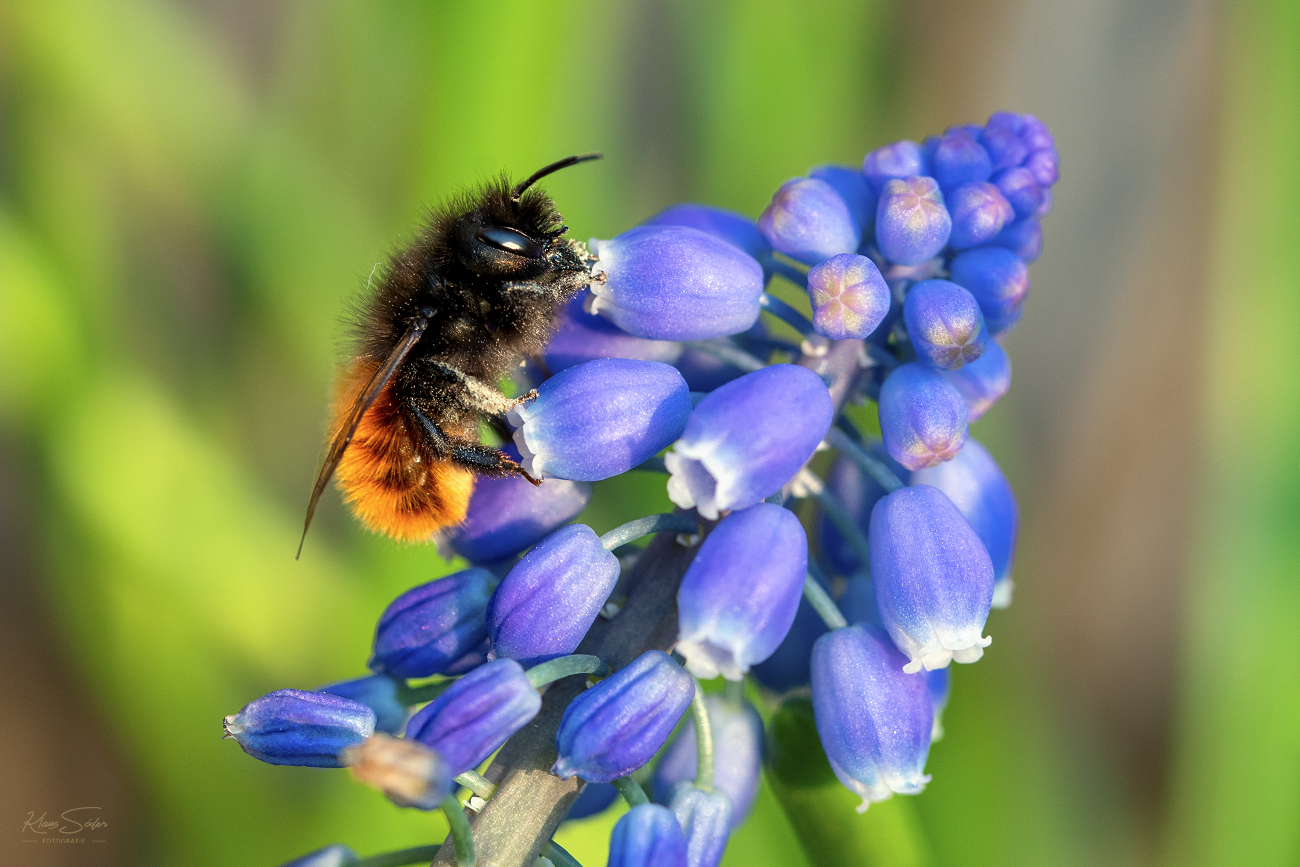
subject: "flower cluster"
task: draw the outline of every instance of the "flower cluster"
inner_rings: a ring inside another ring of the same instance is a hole
[[[269,763],[348,768],[400,805],[448,811],[459,857],[472,842],[453,792],[458,782],[482,800],[494,789],[476,770],[507,740],[539,717],[548,683],[573,675],[586,676],[554,720],[554,775],[586,784],[569,817],[600,812],[621,792],[632,805],[610,838],[610,864],[716,866],[730,834],[750,813],[763,759],[763,718],[740,686],[751,673],[774,703],[787,691],[810,688],[817,733],[834,774],[867,804],[924,788],[926,757],[949,693],[948,665],[981,659],[990,607],[1008,605],[1018,516],[1014,495],[994,459],[967,431],[1009,388],[1010,364],[998,341],[1019,322],[1057,172],[1057,156],[1049,130],[1034,117],[998,112],[984,126],[957,126],[920,144],[904,140],[868,153],[861,167],[823,166],[781,185],[757,221],[703,205],[676,205],[611,240],[590,242],[591,286],[558,312],[556,333],[533,372],[536,397],[508,411],[515,453],[539,488],[520,478],[479,479],[465,521],[438,540],[468,568],[404,592],[378,618],[367,677],[307,692],[279,689],[226,719],[226,731],[250,754]],[[637,520],[603,533],[573,520],[587,504],[594,483],[634,470],[666,474],[664,495],[678,510]],[[657,581],[676,588],[677,634],[649,642],[611,672],[595,636],[634,622],[636,590]],[[693,549],[677,573],[636,567],[635,539],[657,533],[664,543]],[[877,402],[881,438],[865,437],[843,413],[846,403]],[[806,290],[811,317],[771,292],[776,279]],[[653,766],[651,803],[632,776]],[[828,448],[838,453],[819,476],[809,461]],[[760,318],[763,312],[799,333],[793,342]],[[696,678],[730,682],[706,697]]]

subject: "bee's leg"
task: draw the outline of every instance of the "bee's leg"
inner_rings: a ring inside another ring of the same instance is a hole
[[[465,390],[475,408],[488,415],[500,415],[511,409],[537,397],[537,390],[532,390],[517,398],[508,398],[497,389],[447,363],[427,359],[424,363],[443,376],[460,384]]]
[[[536,486],[541,482],[528,474],[520,464],[498,450],[471,439],[451,436],[442,430],[421,408],[416,400],[411,399],[408,405],[427,436],[427,441],[436,455],[484,475],[499,477],[520,475]]]

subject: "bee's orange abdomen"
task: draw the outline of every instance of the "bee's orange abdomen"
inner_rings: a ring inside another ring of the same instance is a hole
[[[336,471],[336,479],[354,513],[368,529],[404,541],[424,541],[440,528],[456,525],[464,520],[474,482],[473,472],[434,457],[407,429],[407,421],[394,404],[390,387],[385,387],[363,418]],[[340,424],[354,397],[368,382],[375,369],[371,364],[357,363],[343,382],[335,425]]]

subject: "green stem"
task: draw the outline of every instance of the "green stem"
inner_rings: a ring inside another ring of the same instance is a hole
[[[888,492],[893,492],[905,486],[895,473],[881,460],[871,455],[856,442],[845,432],[837,427],[832,427],[826,437],[827,442],[856,464],[864,472]]]
[[[812,575],[808,574],[805,579],[803,594],[828,627],[833,630],[848,626],[846,619],[822,586],[816,581]]]
[[[558,867],[581,867],[580,863],[569,853],[552,840],[547,843],[543,848],[542,855],[548,859]]]
[[[448,821],[455,851],[458,867],[475,867],[476,861],[473,838],[470,826],[460,802],[453,794],[444,799],[440,807]]]
[[[469,770],[455,777],[455,782],[464,787],[478,797],[486,801],[490,799],[495,792],[496,786],[475,771]]]
[[[869,568],[870,556],[868,541],[839,498],[827,489],[823,481],[805,468],[796,477],[795,481],[800,488],[815,500],[826,515],[835,525],[859,559],[861,568],[865,571]]]
[[[780,299],[765,292],[760,295],[760,307],[794,329],[803,337],[808,337],[816,333],[812,323],[802,312]]]
[[[697,679],[695,683],[696,688],[691,704],[691,710],[695,733],[697,758],[697,767],[694,786],[708,793],[712,790],[715,770],[715,757],[714,742],[711,722],[704,699],[703,689]]]
[[[648,516],[628,522],[605,533],[600,537],[603,547],[610,551],[644,536],[665,531],[694,534],[699,531],[698,522],[682,514],[664,513]]]
[[[530,683],[536,690],[563,677],[578,674],[589,674],[599,672],[602,668],[608,671],[608,667],[599,657],[585,654],[574,654],[549,660],[533,667],[525,673]]]
[[[763,360],[739,348],[724,338],[716,338],[690,342],[691,347],[721,360],[746,372],[753,372],[767,366]]]
[[[631,807],[649,803],[649,799],[641,787],[631,776],[614,779],[613,784]]]
[[[357,867],[402,867],[409,865],[430,862],[436,856],[439,846],[435,845],[429,845],[410,848],[374,855],[361,860],[357,863]]]
[[[745,686],[744,681],[735,681],[727,680],[725,686],[725,697],[727,702],[734,707],[739,708],[743,706],[745,699]]]
[[[408,707],[432,701],[440,695],[456,682],[455,678],[445,680],[416,687],[409,687],[405,681],[399,681],[397,697],[402,704]]]

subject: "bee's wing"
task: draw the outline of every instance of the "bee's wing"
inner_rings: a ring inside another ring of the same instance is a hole
[[[428,324],[427,318],[421,317],[413,322],[404,335],[352,404],[332,441],[318,471],[305,518],[303,533],[296,557],[300,557],[303,545],[319,500],[357,430],[366,411],[371,407],[404,359],[422,336]]]

